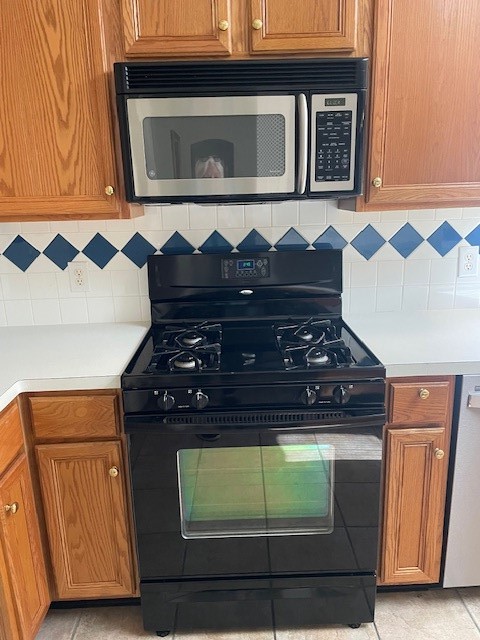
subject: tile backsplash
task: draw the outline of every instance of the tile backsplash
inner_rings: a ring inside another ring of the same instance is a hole
[[[145,262],[150,253],[181,254],[199,252],[219,252],[259,250],[320,250],[328,246],[343,249],[344,275],[344,310],[362,312],[480,307],[480,276],[457,278],[458,246],[464,245],[480,246],[480,208],[351,213],[338,209],[336,201],[310,201],[254,205],[145,207],[145,216],[133,220],[0,223],[0,326],[150,320]],[[72,292],[67,265],[72,260],[86,263],[89,288],[86,292]]]

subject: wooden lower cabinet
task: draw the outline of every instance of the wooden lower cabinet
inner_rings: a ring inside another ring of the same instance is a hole
[[[50,601],[36,512],[26,457],[23,453],[4,475],[0,479],[0,640],[33,640],[49,606]]]
[[[37,445],[36,450],[56,590],[55,599],[74,599],[134,596],[135,590],[132,549],[130,536],[123,460],[121,443],[117,441],[97,442]]]
[[[439,582],[440,576],[449,452],[454,384],[454,377],[437,377],[430,379],[391,379],[387,386],[389,424],[385,427],[384,448],[384,492],[379,585],[430,584]]]

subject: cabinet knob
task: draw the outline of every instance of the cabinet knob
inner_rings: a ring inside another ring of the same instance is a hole
[[[16,502],[11,503],[13,504],[6,504],[4,508],[5,512],[10,513],[14,516],[17,512],[19,508],[19,504]]]
[[[443,459],[445,454],[443,450],[439,448],[437,448],[434,450],[434,454],[436,458],[440,460]]]
[[[381,187],[382,185],[382,181],[381,177],[377,177],[372,180],[372,185],[377,188]]]
[[[113,195],[115,192],[115,190],[113,186],[109,185],[105,187],[105,194],[109,196]]]
[[[226,20],[220,20],[218,24],[218,29],[222,31],[227,31],[229,27],[229,22]]]
[[[118,467],[114,466],[112,466],[109,470],[109,474],[110,476],[115,478],[116,477],[119,475],[119,471]]]
[[[421,388],[419,391],[419,397],[423,400],[429,399],[428,398],[430,394],[429,390],[424,388]]]
[[[252,21],[252,25],[253,29],[258,30],[260,30],[263,26],[263,21],[257,18]]]

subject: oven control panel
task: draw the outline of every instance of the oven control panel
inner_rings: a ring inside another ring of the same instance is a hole
[[[312,409],[333,409],[361,407],[372,404],[383,405],[384,399],[385,385],[383,381],[371,381],[367,382],[354,381],[337,383],[281,385],[204,387],[132,390],[124,390],[123,395],[126,414],[143,412],[164,414],[169,413],[186,413],[216,410],[257,409],[265,410],[308,407]]]
[[[234,257],[221,260],[221,269],[222,279],[232,280],[239,279],[243,280],[260,278],[264,279],[270,277],[270,258],[266,257],[258,258],[237,258]]]

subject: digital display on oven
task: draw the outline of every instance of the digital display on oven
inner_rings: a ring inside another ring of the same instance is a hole
[[[237,260],[237,270],[254,270],[255,266],[255,264],[254,260]]]
[[[269,278],[270,276],[270,259],[265,257],[260,257],[258,256],[254,258],[248,258],[238,259],[230,258],[221,260],[221,271],[223,279],[232,280],[237,279],[242,280],[249,279],[251,280]]]

